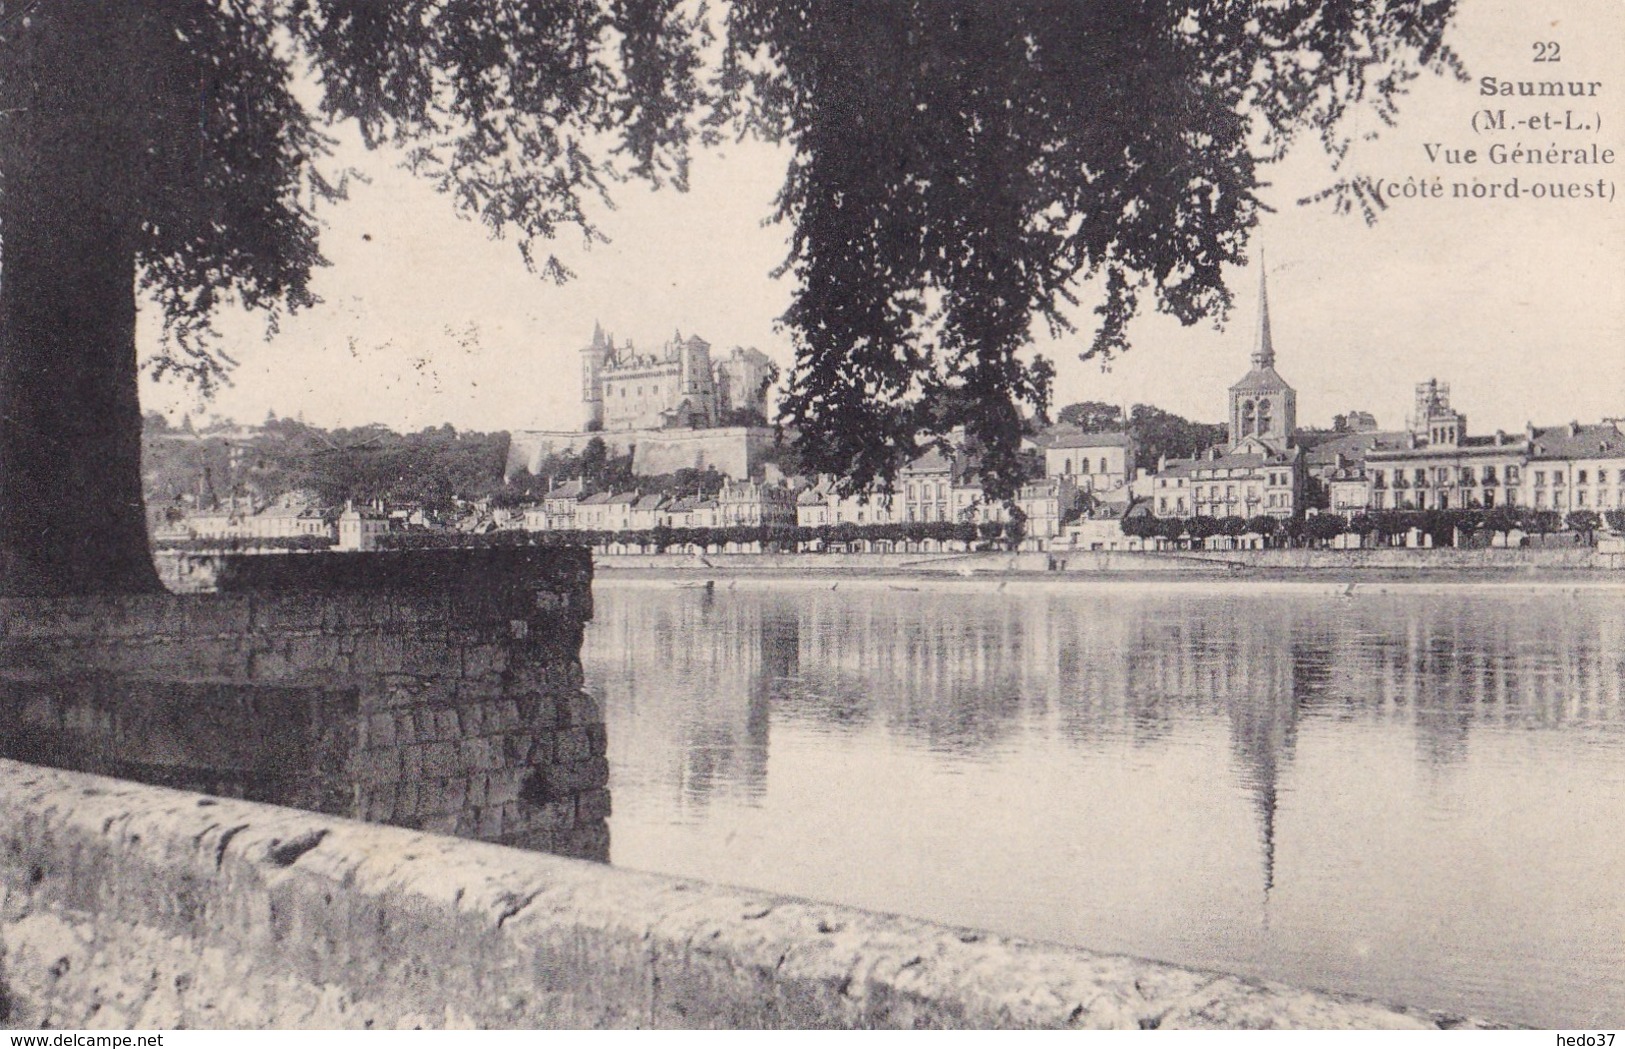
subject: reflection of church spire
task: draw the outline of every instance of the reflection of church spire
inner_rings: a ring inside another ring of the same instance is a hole
[[[1272,342],[1267,294],[1267,280],[1263,252],[1261,248],[1259,259],[1260,274],[1259,297],[1259,321],[1257,339],[1252,356],[1252,366],[1256,369],[1273,368],[1275,364],[1275,356]]]
[[[1276,770],[1272,767],[1267,785],[1261,785],[1257,790],[1255,803],[1259,811],[1263,841],[1264,898],[1266,903],[1274,886],[1275,864],[1275,825],[1277,805],[1277,791]]]
[[[1264,898],[1265,906],[1275,885],[1276,865],[1276,830],[1280,777],[1284,764],[1290,760],[1294,742],[1297,705],[1295,682],[1290,680],[1282,682],[1268,682],[1266,688],[1232,697],[1230,706],[1232,745],[1242,783],[1247,789],[1258,817],[1259,826]]]

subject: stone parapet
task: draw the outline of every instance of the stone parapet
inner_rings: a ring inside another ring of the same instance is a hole
[[[0,761],[1,994],[12,1026],[141,1029],[180,1027],[681,1027],[1417,1028],[1475,1026],[1466,1021],[1234,977],[1073,949],[250,803]]]
[[[0,752],[22,760],[593,858],[607,859],[608,772],[602,714],[582,688],[580,639],[591,610],[591,564],[585,550],[528,548],[351,554],[240,555],[222,560],[216,594],[0,600]]]

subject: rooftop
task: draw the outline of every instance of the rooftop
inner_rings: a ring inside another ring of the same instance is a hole
[[[1059,433],[1052,436],[1044,445],[1049,449],[1063,449],[1109,447],[1132,447],[1132,438],[1126,433],[1114,432],[1102,433]]]

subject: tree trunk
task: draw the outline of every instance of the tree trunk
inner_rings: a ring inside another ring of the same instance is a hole
[[[107,42],[118,27],[90,5],[67,4],[13,42],[26,47],[27,78],[10,76],[0,92],[8,113],[0,119],[0,360],[0,595],[140,592],[161,589],[149,552],[141,482],[141,430],[135,333],[136,302],[132,171],[138,167],[129,117],[124,115]]]

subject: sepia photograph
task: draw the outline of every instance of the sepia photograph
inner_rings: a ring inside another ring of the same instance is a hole
[[[189,1046],[186,1032],[331,1031],[997,1029],[1543,1032],[1539,1044],[1607,1049],[1625,1022],[1625,504],[1625,3],[1599,0],[0,0],[0,1023],[12,1046]]]

